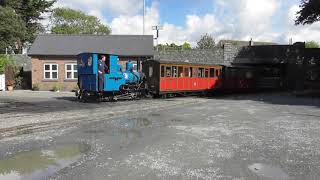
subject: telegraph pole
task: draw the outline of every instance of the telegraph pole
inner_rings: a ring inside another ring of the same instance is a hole
[[[143,36],[145,33],[145,0],[143,0]]]

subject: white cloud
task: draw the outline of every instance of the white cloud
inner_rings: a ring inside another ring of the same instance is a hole
[[[291,36],[294,41],[315,40],[320,40],[320,23],[316,23],[308,26],[294,26],[295,13],[299,10],[298,4],[294,5],[291,0],[215,0],[216,7],[212,9],[219,9],[219,12],[225,13],[222,18],[220,13],[209,13],[204,15],[192,14],[186,15],[184,24],[180,26],[161,20],[157,5],[162,1],[153,1],[152,5],[146,9],[145,26],[145,34],[153,34],[152,26],[157,25],[162,22],[163,28],[160,32],[159,43],[174,43],[181,44],[186,41],[191,43],[194,47],[201,35],[207,33],[211,35],[218,41],[221,39],[233,39],[248,40],[252,38],[257,41],[273,41],[282,43],[286,43]],[[104,24],[108,24],[111,28],[113,34],[142,34],[142,0],[97,0],[93,1],[89,0],[58,0],[55,7],[65,6],[76,9],[79,9],[91,15],[98,17]],[[287,15],[279,16],[279,12],[287,12]],[[115,18],[107,20],[107,15]]]
[[[113,14],[112,13],[117,15],[122,14],[130,15],[135,14],[142,10],[142,1],[140,0],[58,0],[55,6],[58,7],[65,6],[76,9],[81,9],[81,10],[86,12],[93,11],[99,11],[101,15],[105,13],[104,12],[109,14]]]
[[[120,15],[120,16],[113,19],[110,25],[112,30],[112,34],[142,34],[143,30],[143,16],[141,15],[132,15],[134,16],[128,15]],[[149,34],[149,35],[153,34],[152,30],[152,26],[157,25],[159,21],[159,14],[156,3],[153,3],[151,7],[146,9],[145,24],[145,34]]]
[[[283,36],[287,39],[288,39],[292,38],[294,42],[303,41],[301,42],[308,41],[315,41],[320,42],[320,22],[317,22],[311,25],[307,25],[301,26],[303,25],[296,26],[293,24],[295,19],[296,19],[296,14],[299,9],[299,7],[298,5],[294,5],[289,9],[287,19],[288,23],[287,26],[287,30],[285,31]]]

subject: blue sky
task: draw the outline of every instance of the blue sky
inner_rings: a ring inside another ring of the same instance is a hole
[[[151,27],[158,24],[163,25],[163,29],[160,33],[159,43],[173,43],[181,44],[186,41],[194,45],[201,35],[207,33],[211,35],[218,41],[222,39],[227,39],[248,40],[252,38],[257,41],[271,41],[286,44],[291,37],[295,41],[307,41],[311,40],[320,41],[320,24],[316,23],[310,26],[294,26],[294,18],[295,14],[299,9],[300,0],[146,0],[146,5],[145,30],[146,34],[153,34]],[[58,0],[56,7],[65,6],[81,10],[89,14],[99,17],[101,21],[111,27],[113,34],[142,34],[142,0],[76,0]]]

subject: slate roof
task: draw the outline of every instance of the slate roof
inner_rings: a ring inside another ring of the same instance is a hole
[[[227,43],[232,44],[236,46],[249,46],[250,42],[251,41],[247,41],[233,40],[220,40],[217,45],[219,47],[223,47],[223,45]],[[260,45],[277,45],[277,43],[269,42],[265,42],[253,41],[253,45],[255,46]]]
[[[61,55],[74,56],[80,53],[85,52],[93,52],[98,53],[113,54],[121,56],[153,56],[154,52],[153,47],[153,35],[68,35],[48,34],[43,35],[38,35],[33,44],[30,50],[29,54],[30,56],[43,55]]]

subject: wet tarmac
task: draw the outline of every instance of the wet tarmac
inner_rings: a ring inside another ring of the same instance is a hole
[[[290,96],[268,95],[246,95],[240,96],[206,99],[199,104],[188,104],[167,108],[156,109],[111,118],[102,116],[99,120],[86,123],[79,123],[43,131],[39,131],[1,139],[0,144],[0,179],[99,179],[131,179],[135,180],[148,179],[190,179],[209,180],[213,179],[242,180],[258,180],[280,179],[297,180],[304,179],[316,180],[320,175],[320,108],[320,101],[306,98],[295,98]]]

